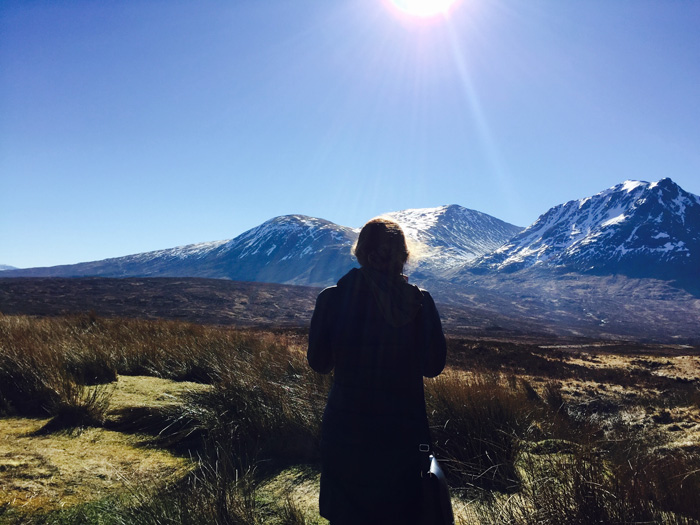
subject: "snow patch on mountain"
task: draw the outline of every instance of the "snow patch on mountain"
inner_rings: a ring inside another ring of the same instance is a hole
[[[401,211],[385,213],[384,216],[398,222],[407,237],[417,240],[426,238],[426,233],[437,224],[440,218],[444,215],[449,206],[441,206],[433,208],[423,208],[409,209]]]
[[[658,183],[645,183],[641,181],[629,180],[625,180],[621,185],[621,191],[625,191],[625,192],[629,193],[642,186],[647,185],[651,188],[655,187]],[[608,192],[611,190],[607,190]],[[613,189],[615,188],[610,188]],[[606,192],[601,192],[604,193]]]
[[[230,241],[224,240],[219,241],[215,241],[199,243],[181,246],[173,248],[142,253],[129,256],[135,262],[146,262],[153,260],[166,258],[183,260],[193,258],[197,259],[202,258],[224,245]]]

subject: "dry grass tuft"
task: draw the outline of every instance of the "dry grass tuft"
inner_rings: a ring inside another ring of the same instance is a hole
[[[528,391],[518,383],[509,382],[507,378],[491,373],[446,373],[426,383],[426,401],[431,420],[436,451],[454,480],[463,488],[475,487],[488,490],[513,491],[520,484],[515,467],[518,449],[517,445],[518,437],[528,425],[535,408]]]

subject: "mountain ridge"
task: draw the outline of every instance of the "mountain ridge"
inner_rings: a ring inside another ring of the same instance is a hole
[[[683,190],[668,177],[655,182],[626,181],[591,196],[554,206],[524,229],[483,213],[456,205],[409,209],[382,215],[398,221],[405,231],[413,253],[406,271],[418,285],[446,281],[462,286],[476,275],[506,274],[534,267],[563,271],[660,279],[677,282],[690,289],[700,287],[698,276],[700,265],[700,198]],[[313,286],[328,286],[357,264],[350,251],[360,229],[338,225],[323,219],[298,214],[275,217],[229,240],[201,243],[104,260],[45,268],[2,271],[2,277],[32,276],[37,277],[199,277]]]
[[[200,243],[97,261],[43,268],[12,270],[2,276],[9,277],[199,277],[313,286],[326,286],[335,283],[340,276],[356,265],[351,249],[359,233],[359,229],[339,225],[323,219],[297,214],[275,217],[229,240]],[[412,209],[382,214],[406,224],[407,236],[421,256],[414,258],[416,275],[431,278],[445,278],[454,269],[504,242],[521,228],[482,213],[455,205],[433,208]]]
[[[468,273],[511,272],[537,266],[553,268],[563,268],[584,273],[613,274],[619,273],[633,277],[646,277],[683,280],[697,278],[697,270],[700,266],[700,198],[683,190],[668,177],[657,182],[626,181],[593,196],[567,202],[552,208],[538,218],[535,222],[492,253],[484,255],[463,268]]]

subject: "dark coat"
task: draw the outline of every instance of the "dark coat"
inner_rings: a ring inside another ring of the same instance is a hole
[[[446,347],[438,312],[430,295],[405,281],[400,275],[390,277],[368,269],[353,269],[334,286],[323,290],[317,300],[309,335],[308,360],[311,367],[322,374],[334,371],[334,379],[323,418],[321,451],[322,461],[320,513],[334,523],[392,523],[411,524],[416,518],[420,487],[418,444],[429,443],[429,432],[424,399],[423,378],[437,376],[445,366]]]

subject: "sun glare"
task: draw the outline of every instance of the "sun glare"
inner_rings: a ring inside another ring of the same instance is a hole
[[[390,0],[391,4],[399,10],[409,15],[420,17],[429,17],[447,13],[448,9],[458,0]]]

